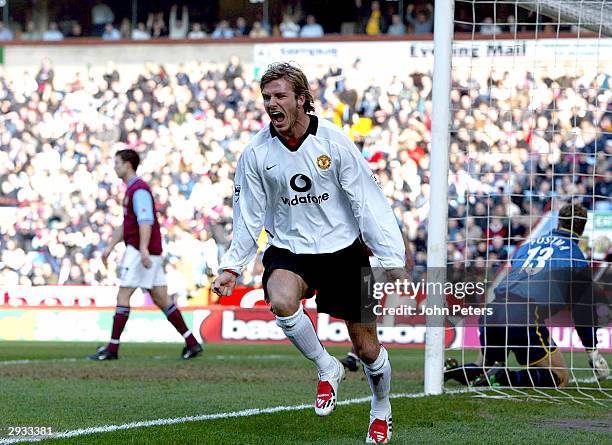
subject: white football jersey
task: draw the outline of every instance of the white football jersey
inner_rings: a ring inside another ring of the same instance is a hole
[[[229,249],[221,261],[220,270],[229,269],[239,273],[252,259],[257,251],[257,242],[263,226],[267,232],[269,243],[297,254],[315,254],[335,252],[351,245],[361,233],[366,244],[385,268],[403,267],[405,263],[404,243],[397,221],[369,166],[351,140],[334,124],[310,115],[311,122],[307,131],[295,148],[290,148],[271,125],[261,130],[247,146],[239,159],[235,176],[233,239]]]

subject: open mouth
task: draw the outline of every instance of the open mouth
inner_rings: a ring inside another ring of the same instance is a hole
[[[285,117],[285,116],[282,112],[278,111],[273,111],[269,113],[272,120],[276,125],[280,124],[284,121]]]

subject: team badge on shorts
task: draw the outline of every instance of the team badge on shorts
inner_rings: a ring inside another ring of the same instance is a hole
[[[323,170],[328,170],[331,164],[331,159],[329,156],[325,155],[320,155],[322,156],[317,157],[317,166]]]

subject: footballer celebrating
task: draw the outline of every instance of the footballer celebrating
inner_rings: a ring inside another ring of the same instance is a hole
[[[264,107],[272,122],[259,132],[247,146],[238,161],[235,178],[233,239],[230,248],[223,258],[212,289],[219,295],[231,295],[243,267],[256,255],[258,238],[262,229],[266,230],[270,245],[264,255],[263,289],[277,324],[302,354],[316,365],[319,377],[315,405],[316,415],[329,416],[336,407],[339,383],[344,377],[344,369],[340,362],[329,354],[319,341],[312,322],[303,310],[301,300],[316,295],[317,310],[345,320],[356,354],[362,362],[373,395],[366,443],[387,443],[392,435],[391,405],[389,400],[391,368],[387,352],[378,341],[372,301],[361,274],[370,270],[366,245],[370,248],[392,279],[405,277],[405,251],[401,233],[393,213],[367,164],[350,139],[336,126],[313,115],[313,99],[306,76],[299,68],[287,63],[276,63],[269,66],[260,81]]]
[[[116,311],[113,321],[111,339],[107,346],[99,348],[96,352],[88,357],[93,360],[112,360],[118,358],[119,341],[130,313],[130,298],[136,288],[148,290],[154,302],[164,313],[170,322],[183,337],[186,343],[181,355],[181,359],[191,359],[202,352],[201,346],[187,327],[179,310],[168,295],[166,280],[163,269],[162,250],[162,242],[159,224],[156,217],[156,210],[151,191],[146,183],[135,174],[140,161],[138,153],[133,150],[127,149],[116,152],[114,167],[117,176],[126,183],[127,188],[123,203],[124,211],[123,226],[115,228],[111,241],[103,252],[102,258],[105,262],[112,250],[122,240],[127,247],[120,266],[120,281]]]

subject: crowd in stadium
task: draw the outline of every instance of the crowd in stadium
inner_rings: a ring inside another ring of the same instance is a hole
[[[326,29],[319,21],[316,13],[300,6],[300,2],[289,2],[280,20],[267,22],[261,17],[238,16],[233,18],[221,17],[210,23],[191,18],[188,6],[173,5],[163,9],[140,5],[147,10],[146,20],[139,21],[134,18],[121,17],[106,3],[99,1],[93,6],[87,25],[77,18],[67,19],[76,12],[62,12],[60,18],[43,22],[27,19],[23,22],[0,23],[0,41],[20,40],[27,41],[37,40],[52,41],[88,37],[97,37],[107,40],[145,40],[161,38],[178,39],[225,39],[239,37],[260,38],[264,37],[301,38],[321,37],[327,34],[403,35],[412,34],[428,34],[433,32],[433,3],[426,1],[407,2],[405,11],[399,11],[397,2],[354,0],[339,8],[341,21]],[[502,23],[494,23],[490,10],[482,10],[481,5],[474,7],[467,3],[458,3],[456,30],[491,35],[509,32],[532,30],[536,18],[534,14],[523,11],[520,21],[512,14],[513,8],[507,9]],[[543,31],[557,32],[556,27],[548,25],[545,18],[537,27]],[[561,30],[571,29],[564,25]]]
[[[122,184],[113,171],[113,153],[120,148],[134,148],[144,158],[138,173],[152,186],[165,240],[166,269],[171,293],[183,295],[206,283],[216,270],[219,259],[230,243],[234,168],[242,149],[267,121],[257,83],[251,81],[251,72],[234,56],[226,66],[198,63],[170,68],[152,64],[144,65],[138,78],[126,91],[119,83],[121,74],[111,64],[102,79],[76,77],[67,84],[57,85],[52,65],[44,61],[39,72],[16,79],[0,79],[0,164],[1,204],[15,206],[15,224],[0,225],[0,282],[7,284],[115,284],[119,251],[105,267],[100,256],[113,228],[122,223]],[[612,173],[612,122],[610,116],[610,76],[543,78],[519,70],[513,73],[494,72],[485,84],[454,78],[452,92],[452,135],[450,155],[449,260],[479,265],[506,258],[514,245],[528,232],[555,196],[577,195],[587,208],[611,209]],[[318,115],[344,126],[377,175],[413,251],[416,267],[425,266],[431,127],[431,73],[399,74],[387,83],[368,83],[357,62],[351,66],[323,70],[310,80]],[[258,257],[241,278],[245,284],[257,284],[261,269]]]

